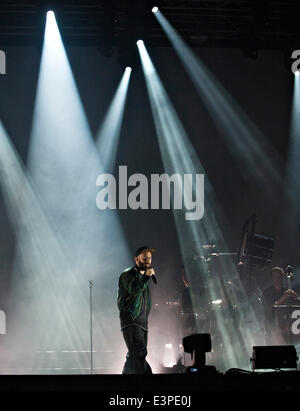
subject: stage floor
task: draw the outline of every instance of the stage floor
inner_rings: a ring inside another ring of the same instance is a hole
[[[219,392],[246,391],[286,391],[296,391],[300,392],[300,371],[287,370],[264,372],[252,372],[232,369],[224,373],[194,373],[139,375],[103,375],[0,375],[0,391],[46,391],[119,392],[155,392],[159,393],[172,392],[175,394],[212,391]]]
[[[293,401],[298,401],[300,389],[300,371],[283,371],[258,373],[236,371],[232,369],[226,374],[218,373],[214,375],[196,374],[164,374],[142,375],[23,375],[0,375],[0,398],[9,400],[11,405],[14,401],[19,406],[26,402],[31,405],[38,405],[51,404],[55,406],[66,400],[71,405],[86,407],[95,401],[102,408],[120,407],[133,408],[146,408],[151,409],[159,407],[180,409],[184,408],[193,409],[207,408],[212,409],[228,407],[238,409],[242,406],[260,407],[266,399],[269,405],[278,407]]]

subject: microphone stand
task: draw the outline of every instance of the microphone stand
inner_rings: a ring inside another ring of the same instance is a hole
[[[290,290],[292,290],[291,281],[293,279],[292,268],[289,264],[286,269],[286,274],[287,278],[288,288]],[[291,322],[292,324],[291,317],[291,310],[290,308],[289,310],[289,314],[287,317],[287,343],[289,346],[290,342],[290,336]],[[290,307],[291,308],[291,304]]]
[[[292,289],[291,284],[291,280],[293,279],[292,268],[291,266],[287,266],[286,270],[287,274],[287,277],[288,289],[292,290],[290,289]]]
[[[93,332],[92,315],[92,291],[93,283],[90,279],[89,281],[90,295],[90,360],[91,374],[93,374]]]

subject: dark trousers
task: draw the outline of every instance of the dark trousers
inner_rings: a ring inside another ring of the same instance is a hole
[[[145,359],[147,355],[147,346],[148,332],[142,328],[136,325],[130,325],[122,329],[123,336],[128,350],[126,357],[126,361],[123,368],[122,374],[153,374],[150,366]]]

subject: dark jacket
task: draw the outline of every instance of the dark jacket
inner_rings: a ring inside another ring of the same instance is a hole
[[[148,328],[148,317],[151,307],[151,300],[148,282],[151,277],[140,274],[138,267],[127,268],[120,276],[119,279],[118,306],[120,314],[121,329],[129,325],[138,325],[147,330]]]

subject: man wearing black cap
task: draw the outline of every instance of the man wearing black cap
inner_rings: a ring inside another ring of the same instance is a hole
[[[119,281],[118,306],[120,314],[121,329],[128,351],[122,373],[125,374],[152,374],[151,368],[145,359],[147,354],[148,320],[148,316],[151,308],[151,300],[148,283],[151,276],[155,275],[154,269],[151,268],[152,256],[155,252],[155,249],[144,246],[137,249],[135,255],[135,267],[126,269],[120,276]]]

